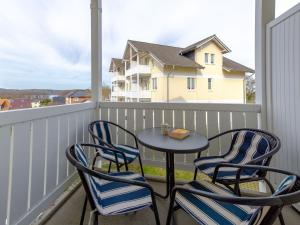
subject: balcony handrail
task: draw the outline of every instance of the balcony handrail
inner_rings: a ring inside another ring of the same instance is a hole
[[[239,104],[217,103],[169,103],[157,102],[145,103],[123,102],[100,102],[99,105],[100,108],[113,108],[136,109],[151,109],[174,110],[183,110],[206,111],[213,111],[224,112],[228,111],[233,112],[249,112],[260,113],[261,111],[261,105],[259,104]]]
[[[0,127],[3,126],[35,120],[42,119],[54,117],[60,115],[69,114],[74,112],[78,112],[90,109],[96,108],[97,103],[91,102],[87,102],[89,103],[80,103],[68,105],[49,106],[45,107],[35,108],[22,109],[5,111],[0,112]]]

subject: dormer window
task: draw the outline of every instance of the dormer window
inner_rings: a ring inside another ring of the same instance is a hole
[[[215,64],[215,54],[211,54],[211,64]]]
[[[205,53],[205,64],[209,64],[209,53]]]
[[[215,63],[215,54],[205,53],[205,64],[209,64],[214,65]]]

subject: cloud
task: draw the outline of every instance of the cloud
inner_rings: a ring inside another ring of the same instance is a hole
[[[13,88],[86,88],[90,87],[90,0],[10,0],[1,2],[0,13],[0,87]],[[184,47],[212,34],[217,34],[232,50],[228,57],[254,68],[254,44],[255,0],[249,0],[154,0],[103,0],[103,80],[106,84],[110,84],[110,76],[108,72],[111,57],[122,57],[126,42],[129,39]],[[277,15],[298,2],[297,0],[277,0]]]
[[[185,47],[206,37],[213,34],[217,34],[233,51],[227,56],[254,69],[254,45],[255,1],[251,0],[213,0],[215,1],[207,0],[142,0],[113,0],[109,1],[103,0],[103,59],[104,77],[109,76],[107,71],[111,57],[122,57],[126,42],[129,39],[155,43]]]
[[[2,3],[0,10],[0,87],[9,88],[55,88],[59,87],[64,89],[73,88],[86,88],[90,87],[90,9],[87,0],[72,0],[64,1],[54,0],[50,1],[32,0],[25,1],[17,0],[10,0]]]

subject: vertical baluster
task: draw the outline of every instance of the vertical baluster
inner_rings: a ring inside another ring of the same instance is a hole
[[[110,107],[109,114],[109,118],[110,122],[118,123],[117,122],[117,108],[113,107],[111,109]],[[110,126],[110,128],[112,140],[113,143],[117,143],[117,128],[114,126]]]
[[[64,150],[63,149],[65,144],[68,146],[72,144],[80,143],[78,140],[78,135],[77,137],[78,129],[78,121],[76,113],[65,116],[64,117],[60,119],[65,121],[60,123],[60,127],[64,126],[63,127],[65,128],[60,128],[60,152],[61,154]],[[67,159],[67,174],[68,176],[72,174],[73,173],[75,169]],[[63,157],[63,155],[59,158]]]
[[[48,119],[48,129],[47,133],[48,145],[48,150],[47,171],[46,194],[48,194],[54,189],[56,185],[56,181],[57,173],[56,168],[58,168],[57,155],[57,149],[59,138],[59,134],[58,132],[59,128],[59,124],[58,117],[53,117]]]
[[[219,120],[217,111],[208,111],[207,114],[207,121],[208,137],[211,137],[219,133],[219,127],[218,120]],[[219,155],[220,149],[219,140],[217,137],[217,139],[210,141],[209,151],[209,155],[212,156],[214,156]]]
[[[9,184],[10,166],[10,159],[12,152],[10,151],[11,149],[11,145],[12,131],[12,127],[10,126],[6,126],[4,127],[0,127],[0,138],[1,148],[5,151],[1,151],[0,164],[0,178],[1,182],[0,189],[0,209],[1,207],[0,214],[0,224],[4,224],[6,223],[7,211],[8,210],[7,206],[9,206],[8,202]]]
[[[135,123],[135,109],[127,109],[127,114],[126,119],[127,117],[127,123],[126,128],[130,131],[134,133]],[[127,144],[131,146],[134,146],[134,140],[130,135],[126,135],[127,137]]]
[[[126,122],[126,117],[125,113],[126,113],[124,108],[119,108],[118,111],[118,124],[124,128],[125,128]],[[119,130],[118,135],[118,144],[123,144],[127,143],[125,141],[125,133],[123,131]]]
[[[155,109],[153,112],[154,116],[154,127],[156,127],[160,128],[160,127],[163,122],[163,111],[159,109]],[[161,162],[165,160],[165,154],[161,152],[155,151],[148,149],[146,149],[146,154],[148,151],[152,155],[152,159],[154,159]],[[149,122],[149,126],[151,127],[152,126]],[[151,116],[150,114],[149,116]]]
[[[135,134],[136,134],[141,131],[143,130],[144,126],[144,110],[142,109],[136,109],[136,121]],[[139,145],[139,148],[141,156],[144,160],[145,157],[144,156],[144,150],[143,146]]]
[[[193,111],[185,111],[185,129],[189,130],[190,131],[195,131],[195,125],[196,117],[195,119],[196,113]],[[192,165],[194,160],[195,160],[196,157],[195,154],[187,154],[186,157],[186,162],[188,165]]]
[[[68,142],[71,143],[76,143],[76,114],[74,113],[75,114],[61,116],[59,122],[60,120],[59,127],[59,136],[58,157],[58,181],[57,179],[58,184],[60,184],[65,180],[67,176],[67,172],[69,171],[71,165],[67,166],[67,161],[65,155],[65,150],[67,145],[68,147]],[[68,136],[68,132],[69,130],[70,134]]]
[[[174,123],[174,127],[177,128],[183,128],[184,126],[184,111],[182,110],[174,110],[174,120],[173,118]],[[183,154],[175,154],[175,164],[181,164],[181,165],[185,163],[185,155]]]
[[[28,201],[28,195],[29,169],[29,165],[31,130],[31,122],[24,122],[26,123],[21,123],[14,125],[13,153],[13,161],[11,179],[11,195],[9,200],[10,202],[10,224],[15,224],[19,218],[24,215],[27,211]]]
[[[197,111],[196,114],[196,132],[201,133],[199,134],[206,136],[207,138],[207,131],[206,116],[206,112],[204,111]],[[208,151],[206,150],[201,153],[201,156],[206,156]]]
[[[170,127],[174,127],[173,120],[173,110],[164,110],[164,118],[163,116],[164,123],[166,123],[170,125]]]
[[[46,138],[46,121],[44,118],[43,120],[39,120],[33,121],[32,128],[33,128],[32,133],[32,152],[31,156],[32,160],[31,159],[32,164],[31,169],[31,174],[30,197],[30,203],[27,207],[31,208],[37,204],[38,202],[42,200],[44,191],[44,178],[45,160],[46,159],[42,158],[46,156],[45,148]]]
[[[230,114],[230,112],[226,112],[222,111],[219,115],[219,121],[220,133],[231,129]],[[220,150],[221,148],[220,154],[225,154],[229,150],[232,138],[232,134],[225,134],[219,138],[220,140]]]

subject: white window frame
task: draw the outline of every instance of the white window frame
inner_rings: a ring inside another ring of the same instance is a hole
[[[213,86],[212,81],[213,83],[213,78],[208,78],[208,91],[212,91],[213,90]]]
[[[156,78],[152,78],[152,90],[157,90],[157,78],[155,77]]]
[[[192,77],[187,77],[187,89],[190,91],[192,91],[196,89],[196,78]]]
[[[209,64],[209,53],[205,53],[204,56],[204,58],[205,64]]]
[[[215,63],[215,54],[210,54],[210,62],[213,66]]]

